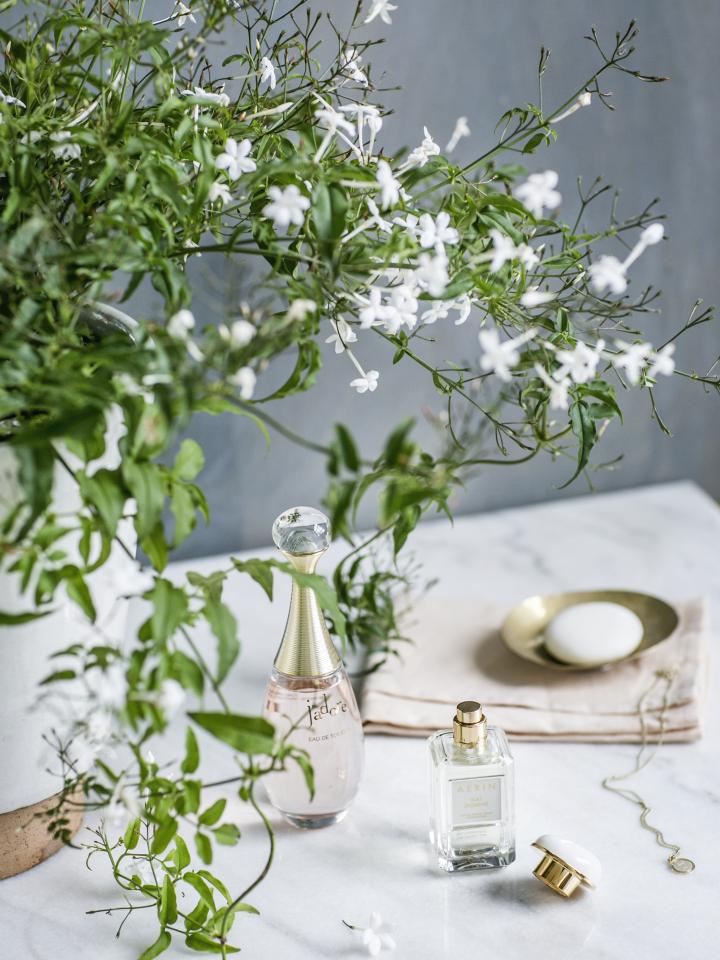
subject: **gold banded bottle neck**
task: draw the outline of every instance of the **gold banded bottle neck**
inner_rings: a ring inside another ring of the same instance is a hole
[[[277,670],[288,676],[301,677],[318,677],[332,673],[342,662],[329,634],[323,613],[319,605],[315,591],[310,587],[304,586],[293,580],[290,607],[283,637],[274,664]],[[283,551],[283,554],[298,572],[313,573],[324,550],[309,554],[291,554]]]

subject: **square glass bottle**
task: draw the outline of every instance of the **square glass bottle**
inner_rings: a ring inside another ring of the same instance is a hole
[[[508,865],[515,860],[514,791],[514,763],[504,732],[499,727],[487,725],[480,703],[473,701],[458,703],[452,730],[440,731],[429,738],[431,806],[430,840],[435,849],[440,867],[447,871],[489,868]]]

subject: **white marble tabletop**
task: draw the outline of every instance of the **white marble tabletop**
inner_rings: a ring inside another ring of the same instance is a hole
[[[652,836],[639,828],[635,808],[601,789],[602,776],[629,768],[635,751],[630,745],[516,743],[518,860],[504,869],[446,876],[433,866],[427,843],[426,745],[422,739],[367,737],[365,776],[357,801],[344,823],[317,833],[298,832],[273,817],[277,830],[277,856],[269,878],[249,898],[262,915],[240,915],[233,932],[246,957],[256,960],[313,960],[362,956],[362,946],[340,920],[363,925],[375,909],[392,927],[398,960],[470,956],[562,960],[567,957],[702,960],[718,954],[720,873],[720,690],[714,669],[704,738],[696,744],[665,746],[638,782],[658,822],[698,864],[692,876],[673,875]],[[677,599],[703,593],[709,598],[711,630],[720,622],[720,509],[693,484],[679,483],[458,519],[453,529],[446,521],[427,522],[415,537],[415,549],[430,576],[438,576],[437,597],[473,597],[511,604],[530,594],[576,588],[613,587],[644,590]],[[9,960],[134,960],[153,937],[147,917],[137,913],[115,940],[116,919],[103,915],[85,916],[87,910],[121,902],[100,860],[88,871],[82,853],[66,849],[34,870],[0,884],[0,957]],[[230,682],[231,701],[237,712],[257,712],[286,611],[285,583],[272,606],[256,586],[239,578],[231,600],[242,626],[243,653]],[[599,889],[564,901],[530,876],[539,856],[529,843],[544,832],[561,833],[598,853],[606,873]],[[219,862],[228,885],[239,889],[257,873],[266,853],[266,840],[246,806],[235,799],[229,804],[245,834],[237,848],[224,848]],[[205,771],[220,775],[228,766],[227,750],[207,738]],[[210,557],[175,569],[211,570],[223,560]],[[163,956],[196,956],[179,944]]]

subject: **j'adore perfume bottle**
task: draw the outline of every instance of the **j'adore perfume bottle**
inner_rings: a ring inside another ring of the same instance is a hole
[[[357,703],[345,669],[329,635],[315,592],[293,580],[288,619],[267,687],[264,714],[282,738],[307,752],[314,771],[315,795],[311,798],[301,768],[290,759],[285,770],[267,775],[264,781],[270,801],[292,825],[304,828],[316,828],[330,825],[342,819],[357,793],[363,768],[363,731]],[[288,509],[275,520],[272,533],[275,544],[296,570],[311,574],[330,545],[331,533],[329,519],[315,509],[301,506]]]
[[[431,814],[430,839],[436,850],[440,867],[447,871],[488,868],[509,865],[515,858],[514,801],[514,772],[513,761],[504,732],[499,727],[488,725],[480,704],[474,701],[464,701],[457,705],[452,730],[440,731],[429,738],[431,789]]]

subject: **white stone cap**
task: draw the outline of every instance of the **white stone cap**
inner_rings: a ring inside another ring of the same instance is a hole
[[[533,845],[546,851],[553,856],[564,862],[570,868],[580,874],[590,886],[595,887],[600,883],[602,876],[602,868],[598,857],[586,848],[575,842],[553,834],[540,835]]]

